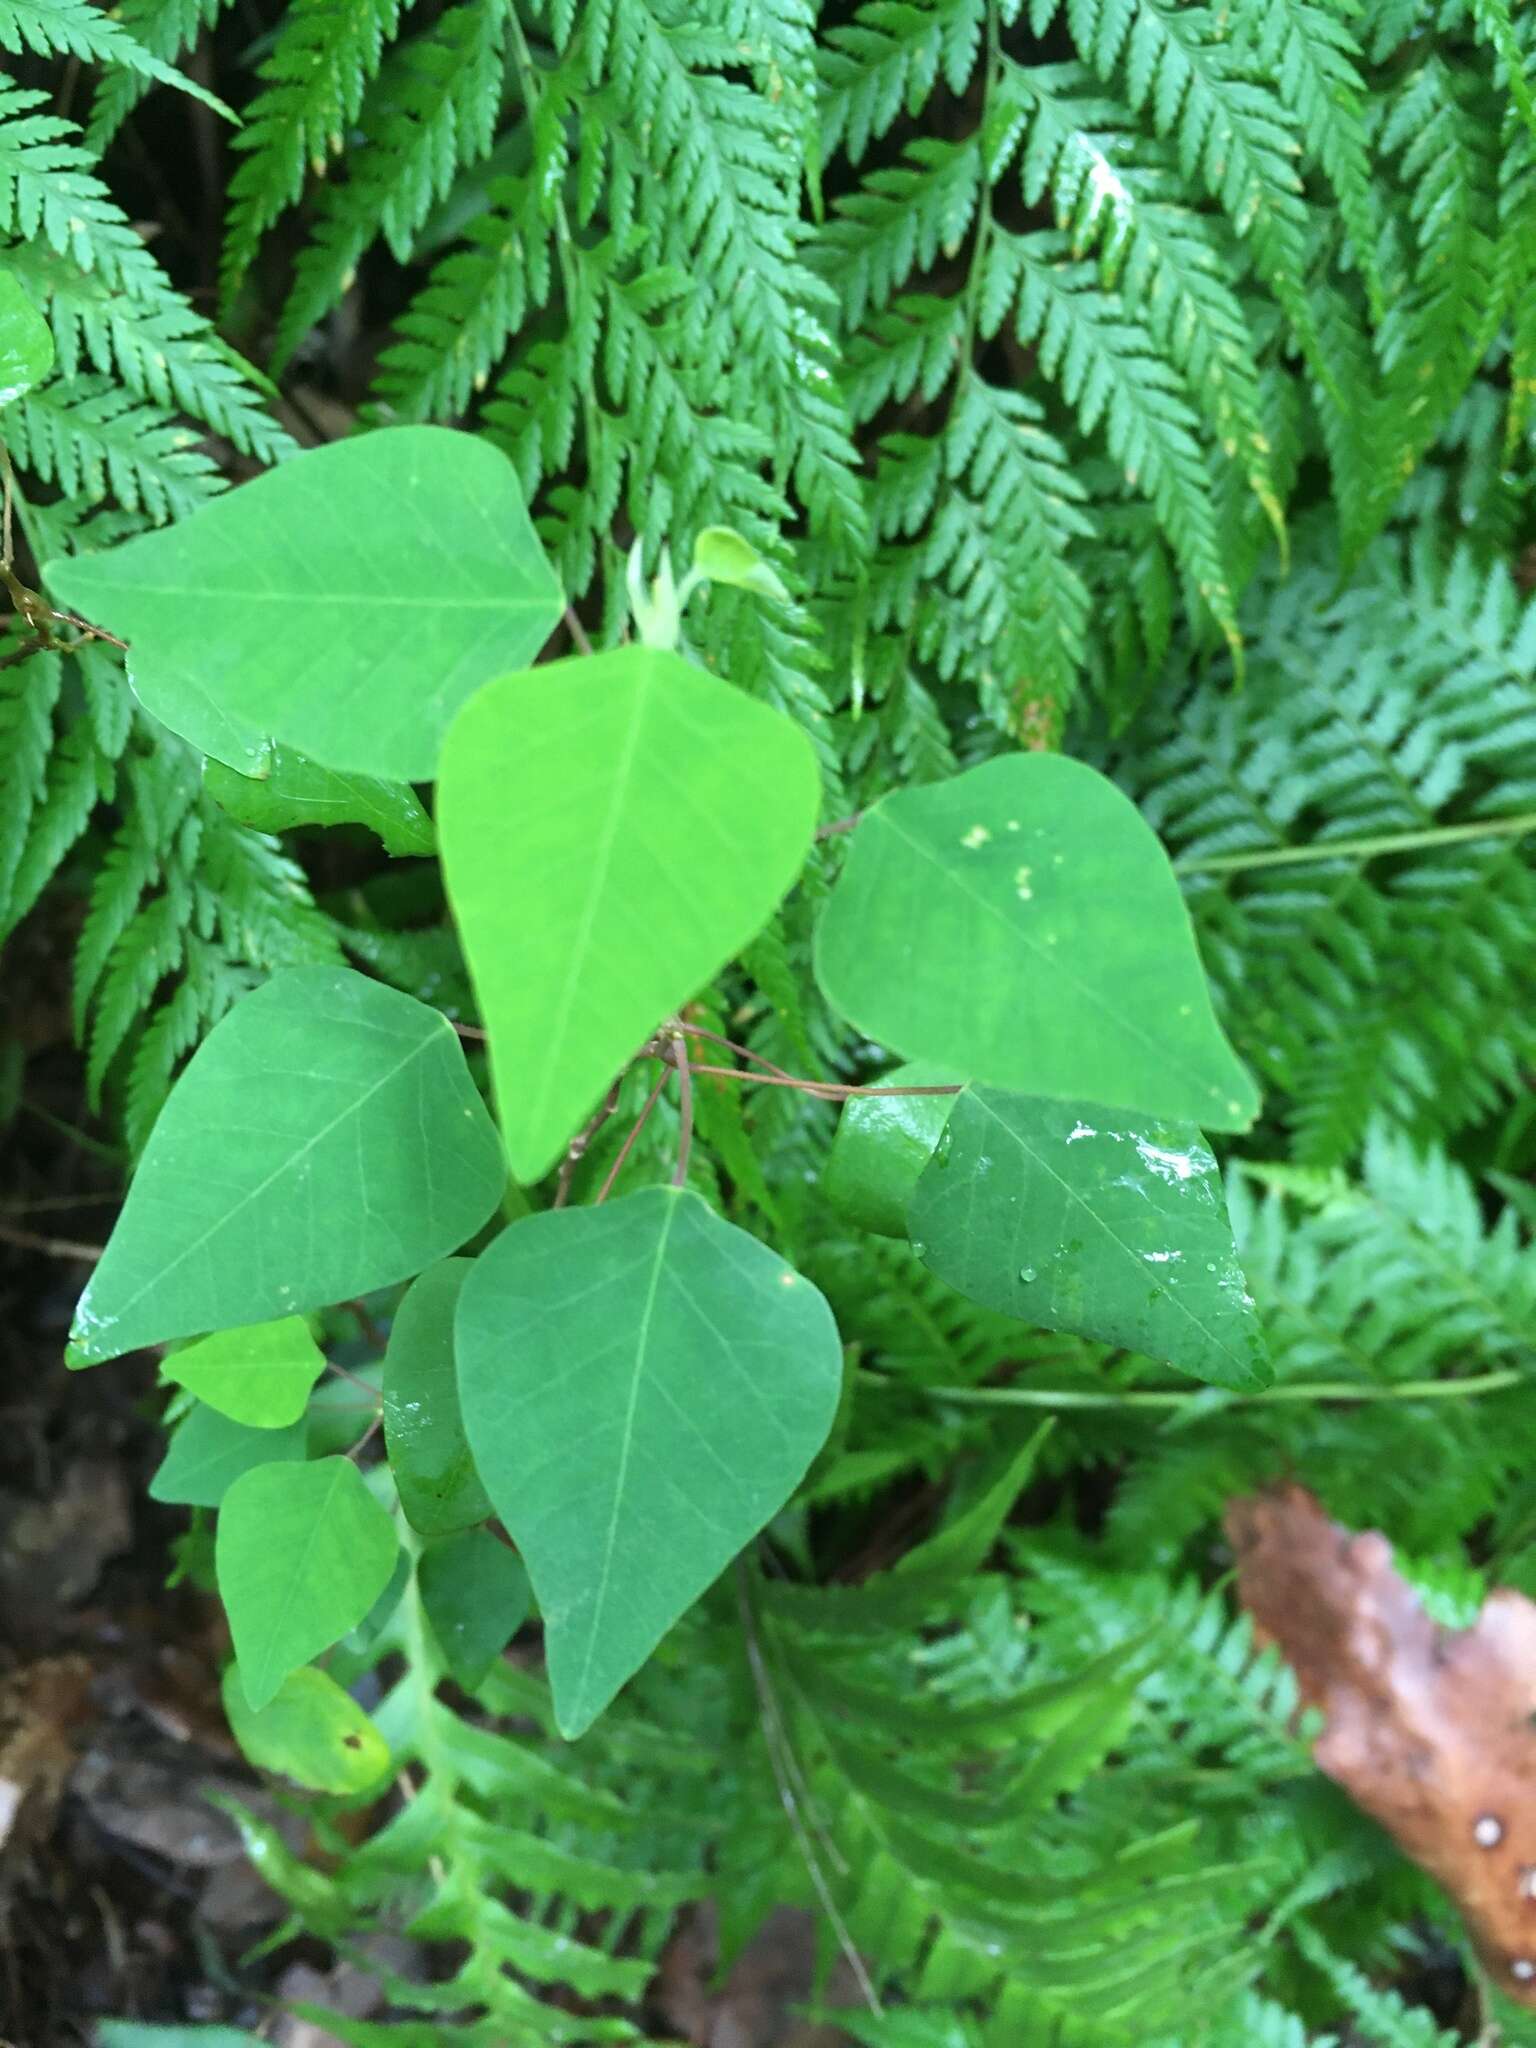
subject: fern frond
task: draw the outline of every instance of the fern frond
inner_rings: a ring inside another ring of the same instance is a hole
[[[1254,342],[1240,303],[1225,279],[1236,266],[1236,250],[1217,247],[1202,216],[1176,202],[1182,186],[1171,162],[1143,163],[1150,146],[1128,132],[1128,119],[1114,103],[1093,95],[1090,76],[1082,67],[1006,65],[998,115],[1021,125],[1019,180],[1025,205],[1033,209],[1048,190],[1076,259],[1098,244],[1102,283],[1117,287],[1124,304],[1144,310],[1149,331],[1203,408],[1226,456],[1238,463],[1274,525],[1281,523],[1261,414]]]
[[[1453,1133],[1505,1099],[1536,1052],[1524,965],[1536,936],[1536,874],[1521,819],[1531,808],[1536,740],[1536,628],[1502,569],[1481,576],[1465,557],[1450,567],[1383,548],[1342,596],[1323,567],[1297,574],[1264,608],[1246,689],[1238,698],[1199,688],[1137,728],[1135,759],[1120,757],[1149,817],[1182,868],[1206,957],[1239,1044],[1278,1091],[1301,1158],[1323,1164],[1347,1157],[1377,1108],[1423,1132]],[[1373,858],[1344,848],[1406,833],[1411,843]],[[1332,839],[1342,847],[1337,861],[1318,857]]]
[[[70,123],[38,110],[47,96],[0,86],[0,233],[25,243],[6,257],[38,295],[52,322],[61,375],[73,385],[66,397],[46,388],[29,396],[48,416],[35,430],[53,450],[53,476],[98,478],[115,449],[108,426],[130,394],[158,408],[173,406],[225,436],[242,452],[268,462],[289,452],[293,442],[260,407],[240,364],[170,283],[94,170]],[[176,444],[161,437],[133,496],[120,501],[160,517],[195,490],[192,478],[207,471],[191,459],[173,460]],[[59,416],[93,397],[99,401],[78,426],[84,444],[72,461],[67,450],[73,431]],[[79,376],[82,360],[123,381],[121,392]],[[72,496],[80,486],[64,482]]]
[[[434,267],[430,280],[395,326],[398,337],[382,354],[376,390],[389,415],[402,420],[461,417],[488,382],[512,335],[549,299],[554,277],[552,233],[531,178],[497,178],[488,186],[485,211],[464,230],[467,247],[455,250]]]
[[[1373,525],[1384,519],[1392,495],[1442,429],[1495,336],[1504,311],[1498,260],[1497,198],[1500,170],[1497,111],[1482,81],[1428,54],[1399,89],[1383,130],[1381,148],[1388,156],[1401,152],[1401,172],[1409,192],[1408,211],[1419,247],[1410,285],[1384,313],[1378,341],[1385,380],[1381,419],[1390,449]]]
[[[166,64],[194,45],[200,33],[214,24],[229,0],[120,0],[113,12],[114,18],[152,55]],[[105,150],[123,123],[151,88],[154,81],[138,71],[114,69],[102,77],[97,88],[86,132],[88,145],[97,153]]]
[[[450,8],[430,30],[393,51],[366,95],[348,157],[356,167],[345,179],[329,178],[319,187],[309,237],[297,261],[293,287],[279,322],[273,368],[281,370],[304,335],[341,300],[365,251],[381,237],[399,262],[408,261],[414,239],[432,207],[446,196],[458,174],[490,153],[501,107],[509,12],[501,0]]]
[[[1378,255],[1381,221],[1365,114],[1366,90],[1361,75],[1362,52],[1350,27],[1338,10],[1312,0],[1277,0],[1262,8],[1241,7],[1233,13],[1233,52],[1275,80],[1281,101],[1294,118],[1336,196],[1350,254],[1370,292],[1375,315],[1379,320],[1387,296]]]
[[[216,493],[223,483],[212,460],[197,448],[197,436],[174,415],[158,407],[135,403],[129,392],[107,377],[80,375],[66,387],[58,382],[34,390],[13,404],[7,414],[7,441],[15,461],[71,497],[100,498],[109,494],[123,506],[157,523],[185,515]]]
[[[873,140],[885,135],[903,113],[916,114],[941,78],[956,97],[964,92],[980,56],[985,15],[983,0],[875,0],[859,9],[855,22],[831,28],[821,52],[821,141],[828,154],[840,149],[857,165]]]
[[[1063,238],[1053,233],[1014,235],[996,232],[989,251],[987,288],[991,311],[1001,317],[1011,306],[1018,341],[1038,348],[1042,370],[1060,385],[1084,432],[1091,433],[1102,423],[1106,442],[1128,485],[1147,496],[1204,603],[1234,647],[1238,640],[1232,592],[1214,520],[1210,478],[1187,389],[1129,305],[1119,295],[1098,289],[1091,266],[1071,261]]]
[[[0,672],[0,933],[9,930],[15,919],[7,915],[14,880],[33,829],[35,814],[47,805],[49,760],[54,740],[54,714],[62,684],[61,663],[56,655],[39,653]],[[0,645],[5,653],[16,653],[22,643],[9,637]]]
[[[1335,1953],[1314,1929],[1303,1925],[1296,1930],[1296,1941],[1306,1959],[1317,1969],[1344,2003],[1372,2048],[1457,2048],[1460,2034],[1440,2027],[1424,2007],[1411,2007],[1392,1991],[1372,1983],[1363,1972]]]
[[[366,84],[377,73],[385,49],[397,32],[403,0],[293,0],[271,53],[261,67],[262,89],[248,108],[235,145],[244,156],[229,185],[229,205],[220,283],[227,300],[244,278],[265,232],[300,196],[308,170],[322,176],[330,158],[343,150],[349,126],[359,113]]]
[[[61,55],[129,75],[142,82],[174,85],[221,113],[228,112],[211,92],[180,73],[140,42],[122,20],[85,0],[0,0],[0,48],[17,55],[29,50],[41,56]]]

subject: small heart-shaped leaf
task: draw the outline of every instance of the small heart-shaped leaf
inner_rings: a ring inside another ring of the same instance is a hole
[[[45,580],[60,599],[129,643],[129,680],[149,712],[202,751],[247,775],[260,775],[271,739],[329,768],[401,782],[431,779],[444,733],[458,707],[488,678],[531,660],[560,618],[561,595],[529,519],[516,473],[505,456],[481,439],[437,427],[404,425],[306,451],[167,527],[103,552],[51,562]]]
[[[796,877],[812,840],[819,779],[810,743],[791,722],[668,652],[634,647],[501,678],[478,694],[456,720],[444,748],[436,811],[445,875],[489,1037],[499,1111],[514,1174],[526,1183],[546,1172],[617,1072],[651,1031],[705,984],[758,932]]]
[[[248,1472],[227,1490],[220,1510],[214,1551],[218,1589],[227,1613],[247,1703],[257,1712],[275,1697],[287,1675],[339,1640],[362,1621],[391,1580],[400,1547],[390,1517],[371,1494],[355,1464],[342,1456],[302,1464],[268,1463]]]
[[[304,1415],[310,1392],[325,1366],[325,1359],[303,1318],[296,1316],[219,1332],[166,1357],[165,1376],[186,1388],[213,1409],[234,1421],[258,1428],[282,1428],[297,1422]]]
[[[69,1362],[89,1365],[143,1345],[312,1310],[395,1282],[454,1250],[489,1220],[506,1186],[502,1148],[450,1024],[435,1010],[346,969],[316,966],[284,970],[246,997],[214,1028],[178,1080],[154,1128],[107,1248],[77,1309]]]
[[[983,1085],[1105,1105],[1222,1130],[1246,1130],[1258,1112],[1258,1093],[1217,1026],[1187,911],[1166,855],[1132,802],[1093,769],[1057,754],[1003,756],[945,782],[905,790],[880,800],[861,821],[817,934],[816,974],[828,1002],[860,1029],[908,1057],[935,1063]]]
[[[247,1759],[257,1768],[278,1773],[305,1787],[339,1796],[356,1795],[377,1782],[390,1767],[390,1752],[379,1730],[357,1702],[325,1672],[307,1665],[290,1673],[268,1704],[257,1712],[248,1705],[237,1663],[225,1671],[221,1695],[232,1733]]]
[[[556,1717],[567,1737],[584,1733],[678,1618],[787,1499],[829,1432],[842,1384],[841,1346],[830,1310],[820,1293],[760,1242],[719,1218],[697,1194],[653,1187],[601,1207],[541,1211],[511,1226],[476,1262],[460,1297],[456,1343],[465,1422],[483,1481],[526,1563],[541,1610]]]

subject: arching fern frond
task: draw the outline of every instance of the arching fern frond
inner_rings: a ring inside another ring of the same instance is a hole
[[[1454,1133],[1507,1097],[1536,1053],[1531,992],[1523,968],[1536,938],[1536,878],[1527,815],[1536,809],[1536,626],[1502,569],[1481,576],[1465,556],[1450,566],[1383,547],[1341,596],[1322,567],[1298,573],[1265,607],[1244,692],[1197,686],[1140,726],[1118,764],[1181,869],[1210,970],[1241,1050],[1278,1091],[1301,1158],[1322,1163],[1347,1157],[1376,1108],[1423,1132]]]

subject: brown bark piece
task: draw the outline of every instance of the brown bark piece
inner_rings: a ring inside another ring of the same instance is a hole
[[[1510,1589],[1492,1592],[1472,1627],[1455,1632],[1436,1625],[1392,1564],[1391,1546],[1379,1532],[1353,1533],[1333,1522],[1306,1488],[1293,1484],[1227,1505],[1226,1528],[1237,1555],[1239,1595],[1263,1639],[1276,1644],[1296,1674],[1304,1702],[1326,1716],[1313,1759],[1451,1895],[1488,1969],[1512,1997],[1536,2009],[1536,1604]]]

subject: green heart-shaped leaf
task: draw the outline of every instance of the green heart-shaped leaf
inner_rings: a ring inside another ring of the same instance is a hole
[[[1218,1028],[1181,893],[1163,849],[1132,803],[1096,770],[1057,754],[1003,756],[940,784],[909,789],[883,799],[862,819],[817,935],[816,974],[828,1002],[862,1031],[911,1058],[933,1062],[988,1086],[1106,1105],[1223,1130],[1245,1130],[1258,1112],[1258,1092]]]
[[[556,1715],[562,1733],[574,1737],[589,1727],[679,1617],[788,1498],[828,1434],[839,1397],[842,1360],[836,1325],[822,1294],[763,1245],[722,1220],[691,1191],[655,1187],[600,1207],[539,1212],[510,1227],[477,1261],[460,1298],[456,1345],[465,1422],[483,1481],[527,1565],[541,1611]]]
[[[77,1310],[69,1362],[90,1365],[142,1345],[303,1312],[398,1281],[456,1249],[488,1220],[505,1190],[501,1145],[448,1021],[416,1000],[344,969],[316,966],[285,970],[239,1002],[209,1035],[175,1085],[153,1131],[106,1250]]]
[[[378,1781],[390,1767],[390,1751],[377,1727],[355,1700],[325,1672],[307,1665],[290,1673],[268,1704],[257,1712],[248,1705],[237,1664],[230,1664],[224,1675],[221,1694],[231,1730],[246,1758],[258,1768],[278,1773],[308,1788],[340,1796],[356,1795]]]
[[[938,1276],[974,1301],[1044,1328],[1070,1330],[1163,1360],[1203,1380],[1244,1391],[1267,1385],[1273,1378],[1256,1314],[1237,1261],[1219,1168],[1196,1128],[1134,1121],[1096,1107],[971,1088],[959,1097],[910,1205],[907,1224],[914,1248]]]
[[[478,694],[456,720],[444,748],[436,811],[446,879],[489,1037],[498,1104],[514,1174],[525,1183],[546,1172],[619,1069],[652,1030],[711,979],[759,930],[794,880],[812,842],[819,782],[810,743],[792,723],[668,652],[631,648],[504,677]]]
[[[311,1389],[325,1367],[325,1359],[302,1317],[293,1316],[262,1324],[221,1331],[168,1356],[164,1368],[166,1377],[188,1389],[207,1405],[235,1421],[258,1428],[282,1428],[297,1422],[304,1414]]]
[[[247,775],[260,774],[271,738],[332,769],[406,782],[432,778],[443,734],[460,704],[489,677],[532,660],[561,614],[561,595],[530,522],[512,464],[485,441],[441,428],[408,425],[308,451],[198,509],[191,517],[107,551],[53,562],[45,579],[62,601],[129,642],[129,679],[147,710],[199,749]]]
[[[229,1487],[220,1508],[215,1547],[216,1582],[227,1613],[247,1703],[258,1711],[274,1698],[288,1674],[334,1644],[362,1621],[391,1580],[400,1547],[389,1515],[369,1491],[356,1466],[345,1457],[331,1457],[303,1464],[269,1463],[248,1472]]]

